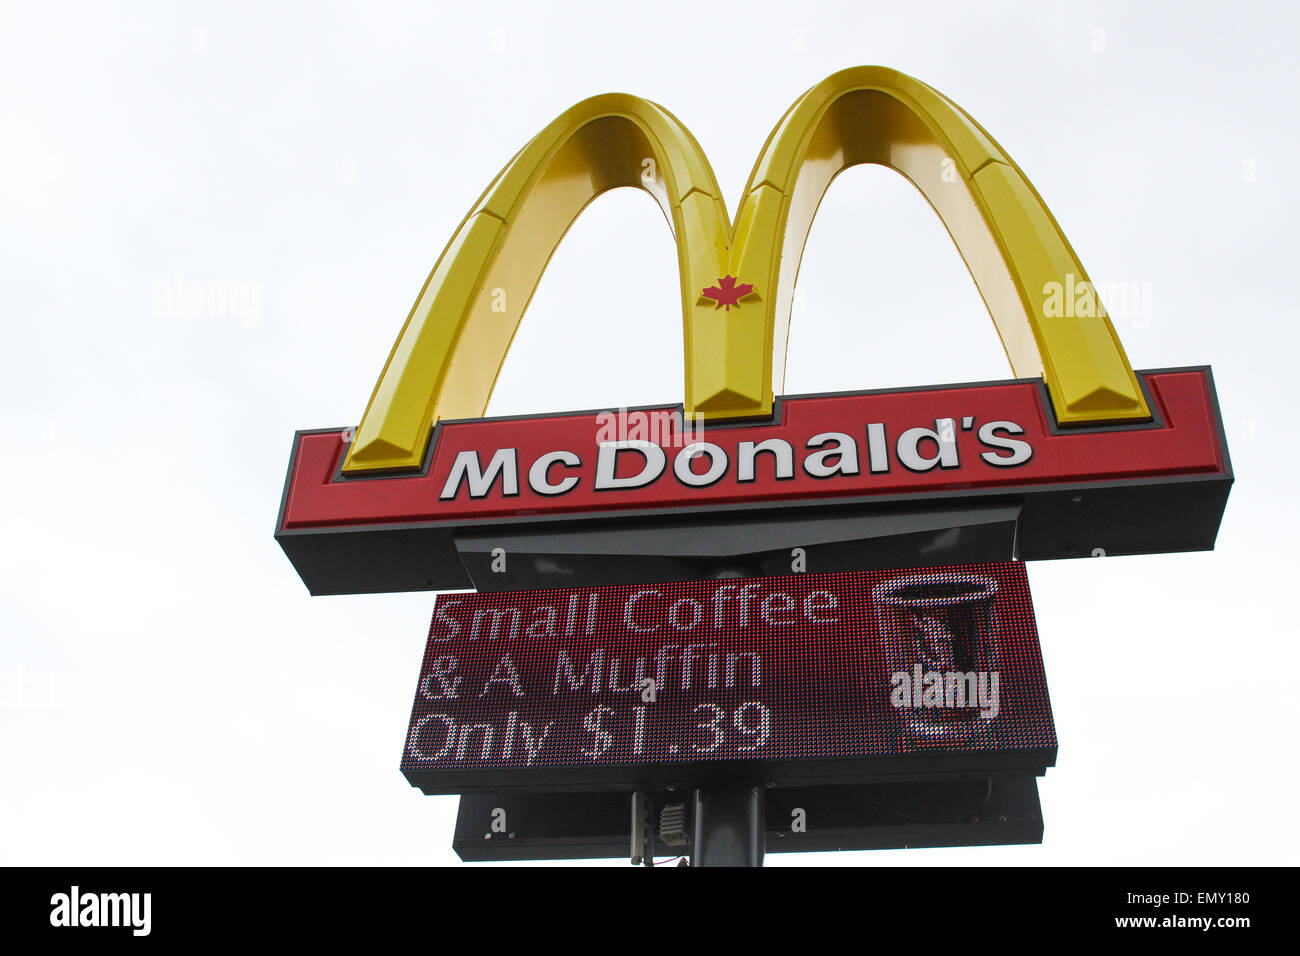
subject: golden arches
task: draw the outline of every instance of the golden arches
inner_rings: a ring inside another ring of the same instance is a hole
[[[861,163],[878,163],[900,171],[920,189],[946,224],[985,299],[1017,376],[1044,376],[1061,423],[1149,418],[1141,390],[1106,316],[1062,318],[1045,314],[1046,283],[1086,283],[1086,274],[1037,193],[997,144],[960,109],[925,84],[891,70],[861,66],[835,74],[800,97],[767,138],[732,226],[710,165],[689,131],[666,110],[638,97],[616,94],[593,97],[566,111],[525,146],[488,187],[439,258],[393,348],[344,463],[347,474],[420,466],[434,421],[482,415],[516,329],[548,261],[576,217],[594,197],[616,186],[639,186],[657,199],[672,224],[678,249],[684,327],[687,410],[715,420],[770,415],[775,381],[783,377],[790,308],[800,257],[820,200],[838,172]],[[739,308],[721,310],[700,292],[728,274],[756,287]]]

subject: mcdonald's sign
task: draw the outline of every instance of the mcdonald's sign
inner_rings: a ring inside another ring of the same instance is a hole
[[[610,93],[580,102],[541,131],[497,175],[454,233],[411,309],[358,426],[296,433],[275,535],[312,593],[565,585],[577,569],[588,583],[688,577],[695,561],[733,558],[752,573],[784,573],[802,556],[819,572],[923,561],[932,564],[1209,549],[1213,546],[1233,477],[1209,367],[1134,371],[1104,309],[1055,309],[1053,289],[1093,290],[1086,272],[1035,188],[986,131],[945,96],[915,79],[884,68],[860,67],[834,74],[799,97],[768,136],[733,220],[711,168],[692,134],[666,109],[636,96]],[[1006,381],[837,394],[781,395],[788,327],[800,257],[820,200],[839,171],[865,162],[893,167],[920,189],[952,235],[989,309],[1015,377]],[[599,194],[624,185],[647,191],[665,211],[677,243],[685,350],[684,405],[513,418],[482,418],[513,336],[548,260],[579,213]],[[497,552],[510,554],[521,574],[495,582],[491,565]]]

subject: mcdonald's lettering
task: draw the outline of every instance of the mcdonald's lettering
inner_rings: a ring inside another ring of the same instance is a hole
[[[528,489],[537,495],[564,495],[587,483],[597,492],[637,488],[654,483],[669,472],[686,488],[704,488],[724,479],[737,483],[756,482],[761,461],[768,461],[775,481],[794,480],[797,458],[803,473],[814,478],[889,473],[896,465],[918,474],[938,468],[952,471],[963,466],[957,430],[973,431],[981,449],[975,458],[990,468],[1020,467],[1033,457],[1032,444],[1014,436],[1024,435],[1025,429],[1014,421],[998,420],[975,425],[974,415],[933,420],[933,426],[908,427],[891,443],[885,422],[866,423],[861,439],[844,432],[824,432],[810,437],[799,446],[782,437],[740,441],[728,449],[710,440],[685,445],[673,455],[657,442],[634,440],[596,442],[594,470],[575,450],[552,450],[539,455],[524,470]],[[443,501],[461,498],[517,497],[520,493],[520,457],[516,446],[491,450],[486,467],[477,449],[457,452],[438,498]],[[564,477],[553,480],[552,469],[559,467]],[[702,470],[693,463],[702,460],[706,464]]]
[[[853,548],[834,546],[836,521],[869,537],[909,528],[916,547],[983,561],[1208,549],[1214,542],[1233,476],[1208,367],[1134,371],[1092,282],[1030,180],[987,132],[943,95],[915,79],[876,66],[836,73],[798,98],[769,135],[732,220],[710,165],[690,132],[666,109],[634,96],[613,93],[582,101],[544,128],[496,176],[453,235],[408,314],[357,427],[300,432],[295,436],[276,536],[313,594],[491,586],[468,569],[481,548],[524,554],[535,586],[571,584],[547,578],[599,537],[606,549],[591,573],[667,573],[677,564],[624,572],[618,555],[648,548],[672,563],[750,546],[755,554],[802,548],[811,560],[846,561]],[[837,173],[864,162],[892,167],[920,189],[953,237],[986,303],[1016,377],[1008,381],[828,395],[783,396],[784,364],[799,261],[818,205]],[[664,208],[677,246],[684,337],[685,403],[676,407],[606,410],[509,419],[483,419],[500,367],[546,264],[576,217],[595,197],[615,187],[640,188]],[[795,515],[818,524],[823,541],[802,541]]]

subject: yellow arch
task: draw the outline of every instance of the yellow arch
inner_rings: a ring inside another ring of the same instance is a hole
[[[643,188],[661,204],[676,235],[682,292],[687,410],[712,419],[766,416],[773,407],[773,382],[783,380],[790,308],[800,257],[818,205],[835,175],[854,164],[877,163],[898,170],[920,189],[948,227],[985,300],[1017,377],[1044,377],[1061,423],[1148,418],[1150,412],[1114,330],[1106,316],[1064,318],[1046,314],[1048,282],[1087,282],[1086,274],[1045,205],[1015,164],[973,120],[935,90],[894,70],[861,66],[834,74],[798,99],[767,138],[732,226],[710,165],[690,132],[665,109],[638,97],[616,94],[593,97],[566,111],[525,146],[480,197],[438,260],[393,348],[344,462],[347,474],[420,466],[434,421],[482,416],[513,336],[550,257],[581,210],[602,192],[622,185]],[[701,292],[729,274],[755,288],[738,306],[724,310]]]

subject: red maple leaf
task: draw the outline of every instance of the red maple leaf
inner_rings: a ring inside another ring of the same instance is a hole
[[[715,300],[716,306],[724,306],[728,312],[732,305],[739,305],[741,299],[754,291],[754,286],[748,283],[737,285],[737,279],[729,274],[718,280],[718,285],[705,288],[702,292],[702,296]]]

